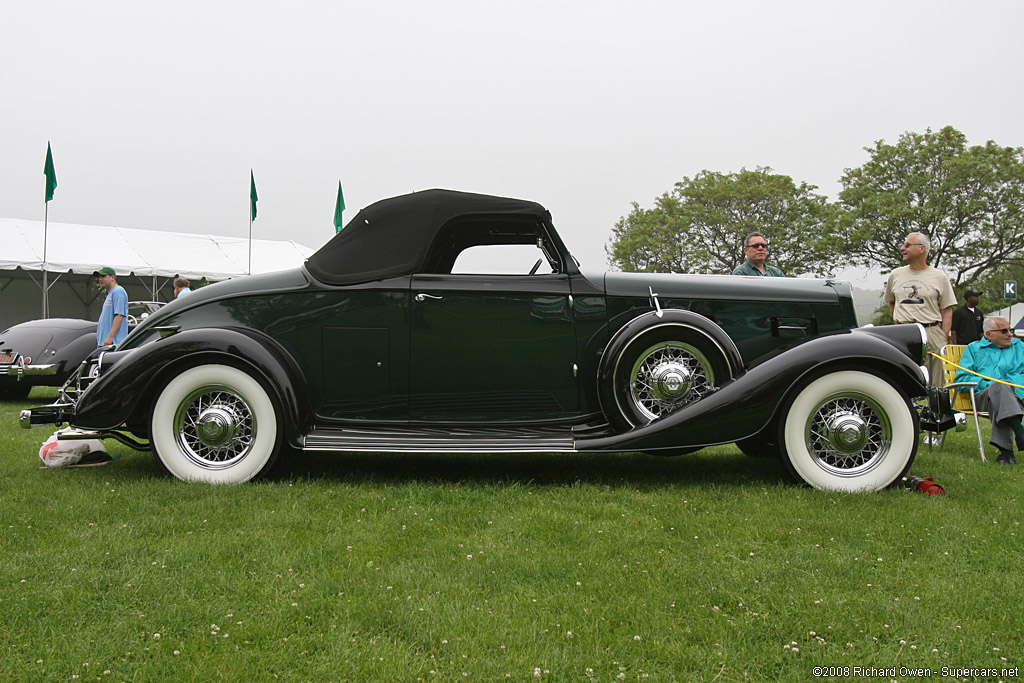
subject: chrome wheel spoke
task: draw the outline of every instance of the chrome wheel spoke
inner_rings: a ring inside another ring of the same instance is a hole
[[[672,341],[666,341],[654,345],[641,353],[633,368],[630,378],[630,396],[635,408],[650,420],[665,416],[707,395],[713,389],[714,373],[706,357],[696,348],[688,344]]]
[[[892,441],[892,429],[884,412],[876,402],[866,395],[854,393],[841,393],[830,397],[821,403],[808,419],[806,430],[806,444],[809,452],[818,466],[834,474],[845,476],[859,475],[876,466],[886,456]]]
[[[256,426],[254,415],[244,398],[228,387],[218,386],[203,386],[192,392],[180,402],[175,418],[175,427],[178,443],[185,455],[196,464],[206,468],[215,468],[228,466],[246,456],[255,442]]]

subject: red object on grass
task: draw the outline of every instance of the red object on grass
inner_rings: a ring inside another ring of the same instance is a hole
[[[908,488],[915,489],[927,495],[945,495],[945,491],[939,484],[935,483],[931,477],[924,478],[913,476],[904,477],[904,482]]]

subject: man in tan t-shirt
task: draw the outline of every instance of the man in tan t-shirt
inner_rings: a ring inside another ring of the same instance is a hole
[[[931,242],[923,233],[910,233],[901,249],[906,266],[894,269],[890,274],[884,296],[896,323],[920,323],[926,327],[929,351],[938,355],[946,343],[951,327],[953,310],[957,300],[949,279],[945,273],[928,265],[926,261]],[[942,365],[940,360],[930,356],[929,368],[931,383],[936,386],[943,386]]]

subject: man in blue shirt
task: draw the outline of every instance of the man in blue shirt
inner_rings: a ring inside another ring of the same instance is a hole
[[[191,293],[190,284],[189,280],[183,277],[178,277],[173,282],[173,297],[174,299],[182,297]]]
[[[99,318],[97,330],[97,346],[101,347],[119,344],[128,334],[128,325],[126,321],[128,304],[127,292],[117,284],[115,271],[109,267],[104,267],[94,273],[99,277],[99,285],[108,291]]]
[[[783,272],[778,268],[766,264],[768,245],[767,238],[759,231],[748,234],[744,241],[744,252],[745,258],[744,262],[733,270],[732,275],[751,276],[785,277]]]
[[[998,464],[1017,464],[1013,452],[1014,441],[1018,452],[1024,452],[1024,426],[1021,419],[1024,414],[1024,378],[1024,342],[1013,337],[1009,322],[1003,318],[989,318],[984,321],[984,338],[970,344],[965,348],[960,364],[963,369],[958,370],[954,382],[973,381],[978,383],[976,397],[979,409],[989,411],[992,423],[991,444],[999,449]],[[966,372],[964,369],[1020,386],[1014,387]]]

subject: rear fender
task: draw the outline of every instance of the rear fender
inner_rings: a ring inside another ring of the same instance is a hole
[[[309,405],[303,376],[290,357],[274,340],[248,330],[226,329],[194,329],[180,332],[126,352],[111,352],[103,355],[103,366],[113,363],[101,373],[82,394],[76,406],[72,424],[77,427],[97,430],[117,428],[127,424],[148,426],[152,406],[164,385],[183,370],[200,364],[217,363],[234,366],[251,373],[264,387],[280,410],[287,440],[294,444],[297,440],[298,430],[311,421],[312,412]]]

